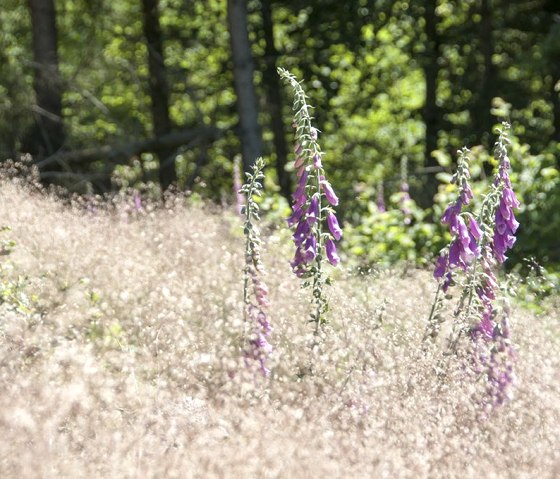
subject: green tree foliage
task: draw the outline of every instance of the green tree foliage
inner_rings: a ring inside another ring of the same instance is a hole
[[[317,127],[321,130],[326,164],[341,199],[341,216],[360,233],[353,248],[362,248],[385,237],[383,249],[393,251],[395,259],[410,258],[409,252],[396,253],[394,244],[414,243],[414,257],[423,258],[423,251],[440,240],[430,223],[435,217],[429,180],[451,168],[456,150],[465,144],[476,152],[478,144],[487,149],[492,146],[492,127],[499,115],[511,121],[520,145],[531,145],[525,154],[530,160],[516,171],[527,192],[527,221],[543,227],[551,241],[560,227],[553,207],[558,201],[558,141],[560,137],[560,10],[554,0],[416,0],[308,0],[247,0],[248,30],[255,67],[255,80],[265,156],[282,161],[283,153],[276,155],[279,116],[283,117],[285,134],[289,133],[290,104],[284,100],[284,112],[279,112],[269,74],[273,65],[285,67],[305,80]],[[63,84],[63,113],[66,134],[65,153],[151,138],[155,130],[150,109],[148,54],[142,26],[142,2],[126,0],[55,0],[59,40],[59,61]],[[172,129],[185,131],[207,126],[218,128],[217,139],[199,138],[177,148],[178,186],[218,201],[231,196],[233,158],[241,152],[230,42],[227,26],[227,0],[160,0],[159,7]],[[35,97],[32,78],[31,25],[26,2],[5,0],[0,8],[0,62],[0,153],[3,158],[14,157],[21,149],[23,135],[30,128]],[[92,162],[67,164],[73,172],[113,174],[113,187],[158,184],[156,151],[142,151],[112,164],[110,155],[102,153]],[[395,237],[379,233],[380,224],[403,223],[390,211],[377,215],[374,208],[380,184],[388,201],[400,191],[400,164],[404,157],[408,163],[408,181],[414,206],[412,222]],[[435,71],[435,99],[429,96],[427,74]],[[277,174],[271,170],[267,188],[279,190]],[[263,21],[263,11],[272,19],[274,42],[266,40],[271,26]],[[482,155],[481,176],[490,173],[492,162]],[[536,253],[528,232],[524,254]],[[492,107],[492,98],[502,98],[508,109]],[[426,135],[435,132],[435,154]],[[433,118],[432,129],[427,128],[427,108]],[[284,196],[291,190],[283,179]],[[540,255],[556,262],[557,255]],[[107,181],[91,186],[101,189]]]

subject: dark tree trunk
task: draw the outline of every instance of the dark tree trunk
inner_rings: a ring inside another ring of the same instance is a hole
[[[261,7],[265,45],[265,68],[263,74],[263,81],[266,92],[268,109],[269,108],[271,127],[276,156],[276,170],[281,193],[290,203],[291,188],[290,177],[285,168],[288,154],[283,121],[282,108],[283,103],[282,98],[282,91],[277,71],[276,61],[278,54],[274,44],[274,35],[271,5],[271,0],[262,0]]]
[[[172,128],[169,113],[169,93],[167,85],[163,51],[163,41],[159,19],[158,0],[142,0],[143,12],[143,24],[148,53],[149,83],[154,136],[161,136],[170,132]],[[166,190],[171,184],[176,183],[177,178],[175,164],[175,149],[166,149],[158,152],[159,164],[159,180],[162,191]]]
[[[437,31],[437,24],[438,22],[436,12],[437,0],[426,0],[425,7],[425,15],[426,53],[423,67],[425,76],[426,90],[425,102],[422,114],[425,125],[425,165],[427,172],[425,193],[418,199],[421,206],[431,206],[433,197],[437,191],[437,184],[434,169],[438,164],[434,157],[430,154],[437,149],[437,143],[439,119],[439,113],[437,105],[437,81],[439,70],[438,63],[440,44],[440,40]]]
[[[35,121],[33,128],[25,136],[22,147],[24,151],[39,157],[53,154],[63,146],[65,139],[65,135],[62,114],[62,84],[58,66],[56,12],[53,0],[27,0],[31,16],[33,62],[34,76],[33,85],[36,96],[36,104],[32,108],[34,113]]]
[[[551,88],[551,96],[553,105],[554,125],[555,130],[553,140],[560,143],[560,91],[557,90],[556,87],[560,82],[560,71],[556,71],[557,75],[552,77]],[[557,162],[560,164],[560,157]]]
[[[240,124],[239,133],[245,172],[250,171],[257,157],[262,156],[262,142],[261,131],[258,121],[258,110],[257,97],[253,80],[254,69],[248,32],[247,17],[247,0],[228,0],[227,4],[228,12],[228,26],[230,37],[233,65],[234,83],[237,100],[237,110]]]
[[[477,141],[488,147],[491,146],[493,136],[491,129],[493,121],[492,116],[490,111],[492,99],[494,95],[496,83],[496,70],[492,62],[495,46],[493,34],[493,9],[491,4],[491,0],[481,0],[480,11],[481,18],[480,29],[481,52],[484,59],[483,69],[480,82],[478,102],[474,111],[473,120]]]

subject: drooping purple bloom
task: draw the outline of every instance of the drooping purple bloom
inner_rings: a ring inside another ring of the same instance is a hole
[[[294,256],[294,258],[290,264],[293,270],[294,269],[295,269],[302,265],[305,261],[301,251],[301,247],[298,247]]]
[[[474,217],[471,216],[469,219],[469,228],[472,235],[477,241],[480,240],[481,236],[482,236],[482,232],[477,222]]]
[[[304,213],[304,209],[300,207],[299,209],[295,208],[291,215],[287,220],[287,225],[291,227],[300,221]]]
[[[314,195],[311,200],[309,208],[307,212],[307,221],[311,226],[317,220],[319,213],[319,197],[318,195]]]
[[[340,227],[337,219],[334,213],[328,211],[327,216],[327,221],[329,229],[334,238],[338,241],[342,237],[343,233],[341,228]]]
[[[337,253],[336,246],[333,240],[329,238],[326,242],[326,251],[327,257],[330,263],[334,266],[338,265],[340,261],[340,258]]]
[[[465,205],[468,205],[470,201],[474,196],[471,188],[466,179],[465,178],[462,185],[462,189],[460,194],[460,198],[461,202]]]
[[[455,240],[450,245],[448,261],[449,269],[452,269],[456,267],[459,267],[464,270],[467,268],[464,262],[461,257],[461,244],[459,240]]]
[[[449,287],[453,282],[453,277],[451,271],[450,271],[446,273],[444,282],[442,288],[444,292],[448,292],[447,291]]]
[[[299,223],[293,235],[294,243],[299,247],[305,240],[309,236],[310,230],[310,225],[306,220],[302,218]]]
[[[306,263],[310,263],[315,259],[317,252],[317,244],[316,239],[314,235],[310,235],[305,242],[304,247],[303,253],[303,257]]]
[[[321,157],[319,154],[315,154],[313,157],[313,164],[315,169],[323,168],[322,167]]]
[[[491,304],[484,312],[481,320],[477,326],[474,331],[475,335],[480,335],[483,339],[487,340],[491,340],[493,337],[494,328],[494,324],[492,320],[492,316],[493,310]]]
[[[452,234],[457,234],[458,232],[457,219],[460,212],[461,212],[462,204],[460,200],[456,202],[448,205],[442,216],[441,220],[442,224],[448,224]]]
[[[329,182],[322,175],[321,179],[321,182],[320,182],[323,189],[325,195],[329,203],[333,206],[337,206],[339,202],[339,200],[331,186]]]
[[[438,258],[435,269],[433,274],[436,279],[442,278],[447,270],[448,260],[447,254],[441,254]]]

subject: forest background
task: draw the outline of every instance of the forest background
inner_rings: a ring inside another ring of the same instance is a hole
[[[0,14],[0,160],[16,159],[29,152],[45,183],[59,183],[84,195],[135,189],[145,196],[155,196],[172,186],[189,193],[191,199],[233,203],[234,158],[239,157],[246,172],[261,154],[268,160],[265,201],[261,205],[271,219],[285,219],[293,183],[291,109],[291,93],[281,85],[275,68],[285,67],[304,81],[325,153],[323,162],[340,197],[340,214],[347,227],[342,250],[361,266],[409,261],[418,265],[428,262],[447,239],[438,219],[448,201],[457,150],[466,144],[472,151],[472,173],[480,192],[487,186],[493,167],[494,125],[505,119],[512,123],[512,178],[522,206],[518,216],[521,226],[510,264],[517,268],[539,265],[557,272],[560,260],[560,8],[555,0],[356,0],[342,1],[199,0],[2,0]]]

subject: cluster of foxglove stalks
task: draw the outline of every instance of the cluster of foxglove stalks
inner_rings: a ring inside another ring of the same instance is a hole
[[[499,289],[495,271],[498,265],[506,260],[505,252],[512,247],[516,240],[515,234],[519,226],[514,215],[514,208],[519,208],[519,203],[514,193],[509,175],[510,163],[507,150],[509,124],[503,123],[495,146],[494,155],[498,163],[498,171],[495,176],[491,191],[484,199],[481,210],[481,220],[485,227],[481,245],[483,254],[480,262],[482,273],[475,287],[476,297],[480,301],[482,312],[481,321],[472,329],[472,336],[475,341],[482,344],[479,349],[486,347],[488,351],[480,355],[479,360],[487,369],[489,395],[492,406],[500,405],[511,396],[511,387],[514,381],[513,365],[515,360],[515,351],[510,341],[507,308],[502,308],[501,314],[502,318],[498,323],[496,319],[499,313],[494,304]]]
[[[459,192],[456,201],[448,205],[441,218],[442,223],[448,225],[452,238],[449,246],[442,251],[437,261],[434,276],[437,279],[445,278],[442,286],[445,293],[453,280],[453,270],[457,268],[466,271],[468,266],[479,256],[480,252],[477,241],[481,238],[481,231],[477,221],[472,214],[462,212],[463,206],[467,206],[474,195],[469,184],[470,175],[469,170],[469,152],[466,147],[459,151],[457,169],[451,182],[459,186]]]
[[[296,250],[291,266],[296,275],[307,280],[304,285],[313,285],[313,296],[316,308],[311,316],[317,327],[325,321],[324,315],[328,309],[328,304],[324,290],[324,284],[328,281],[323,270],[323,261],[324,255],[334,267],[340,262],[335,243],[343,236],[333,207],[338,205],[338,198],[326,177],[322,162],[323,153],[318,143],[318,130],[312,126],[312,120],[304,91],[294,75],[279,67],[279,74],[292,88],[294,92],[295,161],[294,165],[298,179],[297,188],[293,195],[292,213],[288,220],[288,225],[294,228],[293,238]]]
[[[270,305],[268,297],[268,289],[261,276],[264,272],[260,257],[260,243],[259,232],[254,220],[259,220],[259,208],[254,199],[254,195],[261,196],[264,164],[263,158],[258,158],[254,164],[252,173],[247,173],[247,181],[239,191],[245,195],[246,203],[242,212],[245,216],[244,229],[246,239],[244,281],[244,310],[245,324],[249,323],[250,329],[245,350],[245,356],[247,361],[251,359],[258,361],[260,370],[265,377],[271,372],[266,366],[266,360],[272,351],[272,347],[268,341],[272,328],[269,321],[268,310]]]
[[[509,339],[509,328],[507,315],[503,307],[501,313],[495,306],[499,291],[496,268],[506,260],[505,253],[515,243],[515,233],[519,225],[515,218],[513,209],[519,207],[509,176],[510,164],[507,151],[509,124],[503,123],[495,147],[494,154],[499,166],[491,189],[483,201],[477,221],[471,213],[461,211],[474,196],[469,184],[468,150],[464,149],[460,152],[457,170],[452,180],[460,187],[457,200],[449,205],[442,216],[442,222],[448,225],[453,238],[450,245],[441,252],[433,275],[439,280],[446,278],[440,286],[445,292],[453,282],[453,275],[456,268],[464,271],[467,278],[456,312],[457,317],[462,314],[470,323],[472,317],[476,318],[476,324],[469,324],[477,362],[487,373],[489,395],[492,399],[492,405],[502,404],[510,393],[513,377],[513,363],[515,353]],[[503,316],[501,321],[496,321],[499,313]]]

